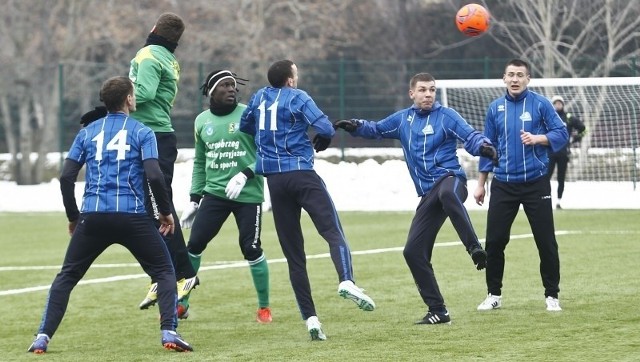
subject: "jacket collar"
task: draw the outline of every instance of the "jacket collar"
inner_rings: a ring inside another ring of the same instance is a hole
[[[517,102],[525,98],[529,94],[529,90],[527,87],[521,94],[516,97],[511,96],[507,90],[506,93],[505,98],[509,101],[513,102]]]
[[[416,113],[421,116],[424,116],[428,115],[432,112],[437,110],[443,106],[437,101],[434,101],[434,102],[431,109],[429,110],[424,110],[419,108],[415,105],[416,104],[412,105],[410,109]]]

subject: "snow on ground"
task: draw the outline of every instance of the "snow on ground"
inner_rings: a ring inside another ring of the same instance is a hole
[[[360,163],[348,162],[332,163],[322,159],[316,159],[316,171],[324,179],[338,211],[413,211],[419,200],[404,161],[393,159],[379,163],[371,158]],[[636,191],[632,182],[566,182],[562,205],[564,209],[640,209],[640,185],[636,185]],[[0,181],[0,212],[59,211],[64,211],[58,180],[54,179],[49,182],[33,186],[17,186],[14,182]],[[176,209],[181,211],[189,201],[189,194],[193,150],[181,149],[175,172],[173,186]],[[399,157],[403,152],[399,149],[351,149],[348,156],[370,157],[384,155]],[[468,180],[469,196],[465,204],[469,210],[487,209],[488,196],[484,206],[477,206],[473,198],[473,191],[476,186],[476,180]],[[340,149],[329,149],[321,156],[324,158],[341,156]],[[77,200],[81,200],[84,183],[79,181],[76,186]],[[555,203],[556,182],[552,181],[552,194]]]

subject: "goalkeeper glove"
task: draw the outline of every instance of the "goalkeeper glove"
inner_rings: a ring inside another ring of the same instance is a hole
[[[583,134],[578,134],[574,136],[573,137],[570,143],[572,144],[576,144],[580,143],[583,137]]]
[[[481,157],[482,156],[491,159],[494,166],[498,166],[499,162],[498,161],[497,152],[494,146],[491,145],[487,143],[485,143],[480,146],[479,152]]]
[[[339,120],[334,123],[334,129],[336,129],[340,128],[348,132],[354,132],[362,123],[355,119],[349,119],[345,120]]]
[[[180,221],[182,228],[188,229],[192,227],[195,218],[199,207],[199,203],[192,201],[191,201],[187,207],[183,212],[181,216]]]
[[[96,106],[94,110],[87,112],[81,116],[81,122],[80,122],[83,126],[84,127],[88,126],[92,122],[104,117],[107,115],[107,111],[106,107],[102,106]]]
[[[233,200],[237,198],[245,185],[247,180],[247,176],[243,172],[239,172],[239,173],[232,177],[229,181],[225,189],[226,196],[230,199]]]
[[[327,138],[319,135],[317,133],[313,140],[313,146],[316,152],[320,152],[323,151],[327,149],[331,142],[331,138]]]

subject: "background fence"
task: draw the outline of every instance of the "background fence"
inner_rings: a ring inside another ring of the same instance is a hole
[[[381,119],[400,109],[410,106],[412,102],[408,96],[408,80],[417,72],[430,72],[437,80],[452,79],[500,79],[507,59],[477,59],[431,59],[398,61],[378,61],[346,60],[297,62],[300,76],[299,87],[307,91],[331,120],[346,118]],[[50,117],[56,124],[46,128],[57,135],[57,142],[46,146],[46,152],[66,151],[80,127],[79,121],[82,114],[100,103],[98,93],[102,82],[110,76],[128,74],[129,63],[116,64],[68,62],[33,70],[37,77],[57,77],[58,108]],[[588,130],[596,148],[605,143],[605,151],[590,155],[584,147],[575,153],[580,160],[579,167],[570,167],[569,180],[638,181],[637,148],[638,142],[637,119],[626,119],[623,126],[618,118],[601,119]],[[208,106],[208,100],[201,94],[200,86],[209,72],[218,69],[228,69],[235,71],[233,65],[227,64],[181,62],[181,75],[178,94],[172,115],[179,148],[193,148],[192,128],[195,117]],[[363,147],[399,147],[396,140],[367,140],[352,137],[340,131],[331,146],[343,149]],[[247,102],[253,92],[267,84],[266,73],[268,65],[264,63],[255,73],[266,74],[260,79],[251,79],[247,85],[240,87],[241,102]],[[483,117],[466,109],[468,102],[464,100],[453,105],[475,128],[482,128]],[[611,72],[617,76],[638,76],[637,62],[633,61]],[[474,160],[461,160],[471,179],[476,173]],[[630,152],[627,145],[603,142],[619,139],[633,145]],[[482,114],[488,103],[473,106]],[[5,142],[0,142],[0,153],[7,153],[7,147]],[[0,127],[0,140],[4,140],[6,130]],[[630,96],[638,99],[638,92],[636,88]],[[636,100],[633,115],[640,108]],[[574,108],[570,110],[580,117],[580,111]],[[532,74],[532,78],[541,78],[536,74]],[[610,172],[611,168],[621,172]]]
[[[410,60],[402,62],[390,61],[355,61],[345,60],[297,62],[300,74],[299,87],[308,92],[331,120],[343,118],[358,118],[378,120],[400,109],[412,105],[408,95],[408,84],[410,77],[419,72],[429,72],[439,79],[478,79],[501,78],[504,66],[508,59],[440,59]],[[58,65],[60,104],[59,120],[62,131],[58,147],[52,151],[65,150],[79,128],[79,116],[94,106],[100,104],[98,94],[101,82],[111,76],[128,74],[128,64],[117,64],[67,63]],[[226,64],[182,62],[178,94],[172,115],[180,149],[192,147],[192,126],[195,118],[209,103],[201,94],[199,88],[208,73],[216,69],[233,69],[233,65]],[[333,146],[348,147],[387,147],[396,145],[392,140],[374,141],[341,136]],[[266,78],[267,65],[261,65],[265,75],[263,79],[251,79],[247,85],[240,88],[241,102],[247,102],[254,91],[268,84]],[[615,74],[621,76],[637,76],[638,68],[635,62],[616,70]]]

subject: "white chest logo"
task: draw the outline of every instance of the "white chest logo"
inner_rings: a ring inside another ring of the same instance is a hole
[[[520,116],[520,120],[523,122],[532,121],[532,118],[529,112],[525,112]]]
[[[427,135],[430,134],[434,134],[434,132],[433,127],[429,124],[427,124],[425,128],[422,130],[423,134]]]
[[[205,131],[206,135],[211,136],[213,133],[213,128],[211,127],[207,127],[207,129]]]

